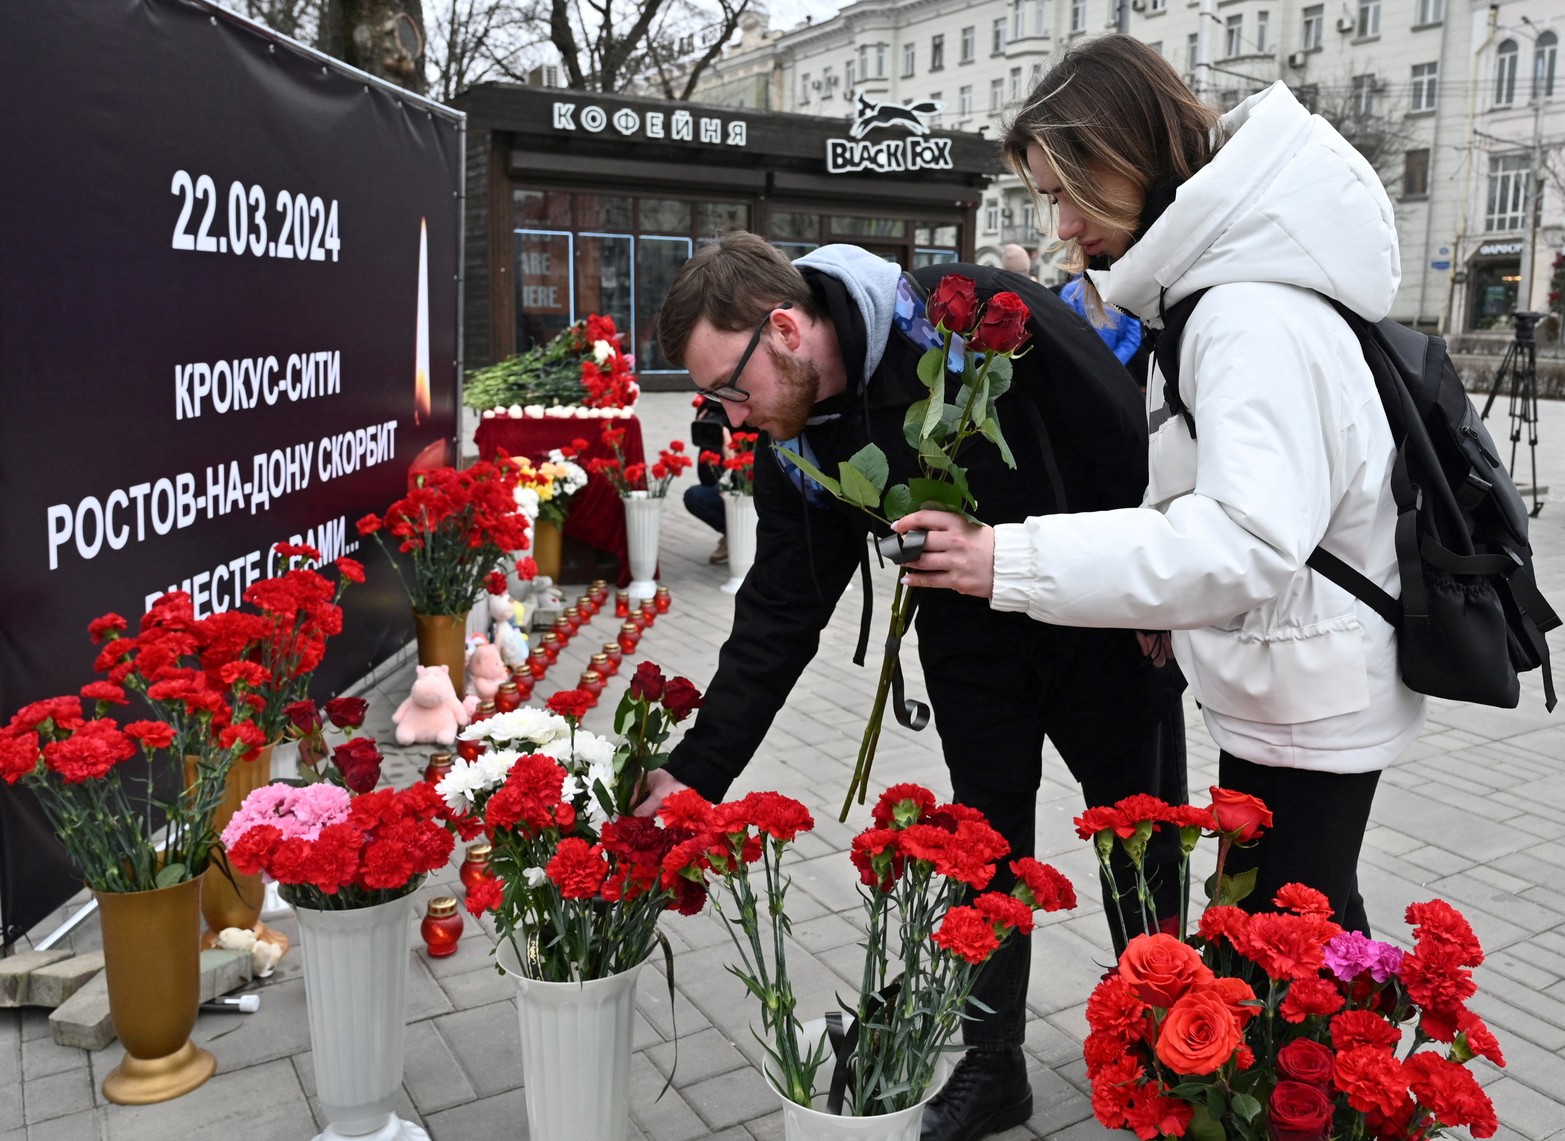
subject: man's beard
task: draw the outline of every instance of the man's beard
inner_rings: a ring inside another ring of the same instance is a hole
[[[775,439],[791,439],[803,432],[817,399],[821,380],[819,370],[812,360],[782,355],[768,343],[765,348],[775,367],[776,382],[774,407],[767,421],[766,430]]]

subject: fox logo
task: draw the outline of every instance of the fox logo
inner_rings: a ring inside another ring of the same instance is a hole
[[[860,91],[857,96],[854,121],[849,133],[856,139],[861,138],[871,130],[880,127],[901,126],[916,134],[923,135],[930,132],[922,117],[937,114],[943,107],[943,103],[932,101],[923,101],[907,105],[876,102]]]

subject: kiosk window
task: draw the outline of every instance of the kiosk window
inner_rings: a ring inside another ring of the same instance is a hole
[[[575,194],[577,216],[576,223],[583,230],[626,232],[632,230],[632,197],[617,195]]]
[[[791,239],[795,241],[802,240],[813,243],[820,237],[820,223],[819,216],[812,213],[775,211],[770,214],[769,225],[769,236],[774,239]]]
[[[679,199],[641,198],[639,202],[640,212],[640,230],[644,232],[669,233],[689,233],[691,229],[691,203]]]
[[[676,272],[691,256],[693,243],[689,237],[642,236],[638,240],[635,274],[635,298],[636,318],[634,332],[637,372],[675,371],[656,344],[656,322],[658,313]]]
[[[563,229],[572,226],[571,209],[572,194],[560,192],[517,190],[514,195],[514,226],[521,229],[540,228]]]
[[[860,237],[902,238],[906,236],[907,223],[905,219],[883,218],[864,216],[832,216],[831,221],[832,232],[838,235]]]
[[[703,236],[733,229],[749,229],[749,208],[747,204],[727,202],[703,202],[696,205],[696,231]]]

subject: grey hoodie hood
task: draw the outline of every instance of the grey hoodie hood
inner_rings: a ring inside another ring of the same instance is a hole
[[[858,247],[846,244],[832,244],[823,246],[796,259],[794,264],[802,268],[809,268],[833,277],[842,283],[862,315],[867,337],[863,376],[869,378],[878,367],[891,333],[898,283],[902,273],[900,267]]]
[[[1249,98],[1222,118],[1222,132],[1228,137],[1209,164],[1179,188],[1174,203],[1109,271],[1089,271],[1104,300],[1148,320],[1158,317],[1160,295],[1167,306],[1198,289],[1236,282],[1272,282],[1302,286],[1337,300],[1372,321],[1388,314],[1400,281],[1400,260],[1392,207],[1381,182],[1369,163],[1325,120],[1306,111],[1282,82]]]

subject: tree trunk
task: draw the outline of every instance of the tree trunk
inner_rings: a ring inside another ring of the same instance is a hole
[[[327,0],[322,14],[318,46],[322,51],[376,77],[398,85],[418,94],[425,94],[424,57],[425,29],[421,0]]]

